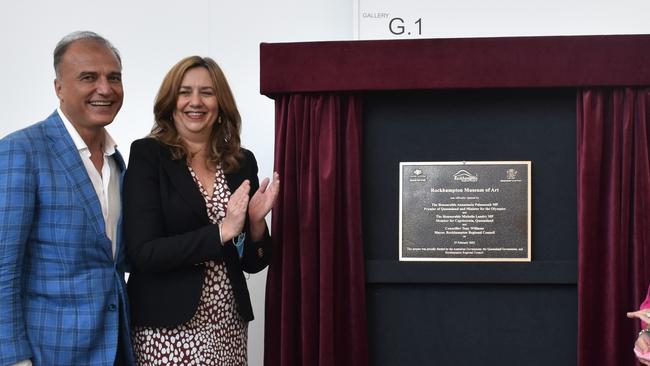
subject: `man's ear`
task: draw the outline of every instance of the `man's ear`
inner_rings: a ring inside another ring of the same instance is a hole
[[[57,96],[61,101],[62,98],[61,91],[62,87],[62,83],[56,78],[54,79],[54,84],[55,92]]]

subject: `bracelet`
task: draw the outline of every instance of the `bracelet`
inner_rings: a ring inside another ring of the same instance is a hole
[[[650,328],[647,328],[643,329],[639,332],[638,337],[642,336],[644,334],[650,334]]]
[[[239,235],[232,239],[232,243],[236,248],[240,259],[241,258],[243,257],[244,242],[246,235],[246,234],[242,232]]]

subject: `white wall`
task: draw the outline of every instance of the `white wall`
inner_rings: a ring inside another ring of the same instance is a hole
[[[143,0],[101,2],[73,0],[26,0],[4,2],[0,14],[0,47],[2,58],[0,70],[2,118],[0,124],[0,136],[43,119],[55,109],[57,102],[53,89],[52,49],[62,36],[74,30],[93,30],[107,37],[122,52],[125,100],[122,110],[109,129],[127,159],[130,142],[147,134],[151,126],[153,99],[164,74],[180,58],[193,54],[212,56],[219,62],[230,81],[243,117],[243,144],[256,153],[260,167],[260,176],[270,176],[273,162],[274,106],[271,100],[259,94],[259,43],[351,39],[353,35],[353,0],[327,0],[225,1],[195,0],[191,1]],[[420,2],[430,4],[424,14],[438,29],[431,36],[473,36],[601,33],[605,34],[650,32],[650,24],[644,16],[648,14],[646,1],[634,0],[609,1],[599,0],[537,0],[524,2],[511,0],[475,1],[448,1],[441,2]],[[256,318],[249,327],[249,365],[254,366],[262,365],[263,341],[265,272],[250,277],[249,281]],[[578,24],[576,29],[556,28],[560,24]],[[379,11],[385,11],[385,1],[375,0],[381,5]],[[416,10],[413,16],[422,16],[420,10]],[[365,6],[373,0],[363,0]]]
[[[27,0],[3,2],[0,14],[0,47],[2,57],[0,71],[0,103],[3,112],[0,121],[0,136],[46,118],[58,106],[53,87],[54,74],[51,55],[55,45],[63,35],[76,30],[93,30],[108,38],[121,52],[123,60],[124,106],[109,129],[127,159],[131,141],[147,134],[152,124],[152,110],[154,97],[165,73],[172,65],[183,57],[196,54],[212,57],[220,64],[231,84],[243,119],[243,144],[255,153],[260,167],[260,177],[270,176],[273,164],[274,102],[259,93],[259,42],[266,42],[350,39],[352,35],[352,7],[347,0],[300,1],[296,0],[256,1],[215,1],[205,0],[183,1],[157,0],[96,2],[76,0],[70,1]],[[249,326],[249,365],[262,366],[263,346],[264,300],[266,271],[248,279],[256,318]]]
[[[415,0],[354,0],[354,11],[359,14],[354,18],[360,20],[353,25],[353,33],[362,39],[403,38],[417,38],[421,37],[438,38],[520,36],[612,34],[637,34],[650,33],[650,25],[647,15],[650,10],[650,3],[646,0],[462,0],[431,1]],[[397,17],[403,19],[410,35],[405,32],[399,35],[392,34],[389,30],[389,20]],[[419,19],[420,23],[416,26],[413,22]]]

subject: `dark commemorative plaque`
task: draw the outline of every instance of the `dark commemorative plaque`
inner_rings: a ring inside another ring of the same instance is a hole
[[[400,162],[400,245],[399,249],[400,261],[531,261],[530,225],[531,199],[531,161],[496,161],[489,162]]]

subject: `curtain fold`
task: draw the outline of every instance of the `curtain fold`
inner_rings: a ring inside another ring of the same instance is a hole
[[[639,323],[626,318],[625,313],[638,308],[646,292],[650,279],[650,265],[648,258],[650,247],[650,170],[648,116],[650,88],[588,88],[577,91],[577,162],[579,279],[578,286],[578,366],[614,366],[635,364],[632,350]]]
[[[360,96],[345,94],[291,94],[276,97],[275,169],[280,173],[281,191],[274,209],[272,226],[273,254],[267,277],[265,325],[265,366],[313,365],[317,366],[368,365],[365,301],[365,282],[361,220],[361,184],[362,102]]]

